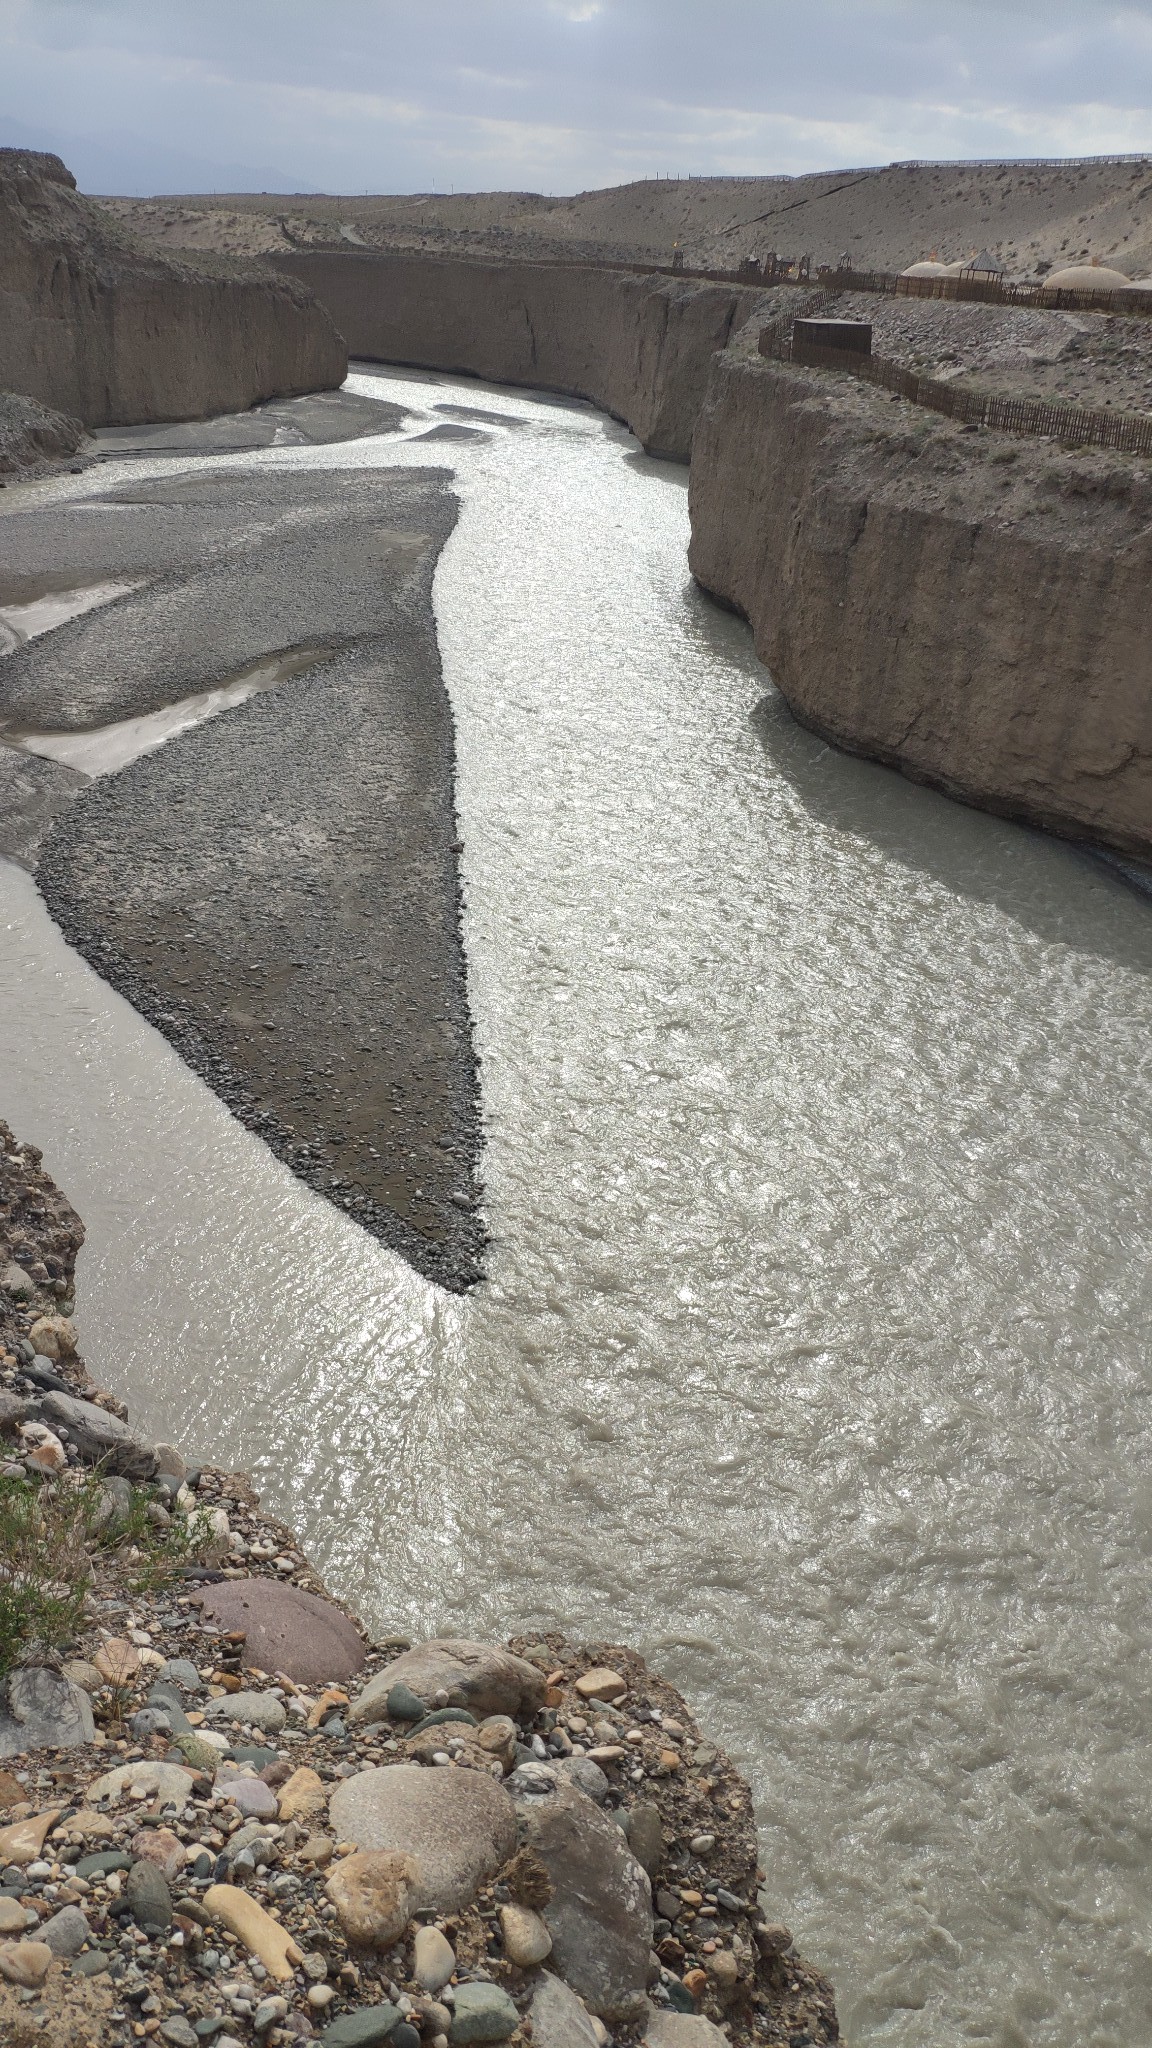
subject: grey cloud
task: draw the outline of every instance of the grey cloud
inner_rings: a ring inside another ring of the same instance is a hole
[[[1079,0],[677,0],[315,0],[27,0],[0,1],[0,104],[27,129],[135,135],[156,153],[151,187],[162,186],[161,152],[216,165],[274,165],[298,185],[410,190],[445,180],[461,185],[537,185],[558,190],[663,170],[793,170],[919,154],[1066,153],[1152,142],[1147,83],[1152,42],[1152,0],[1120,8]]]

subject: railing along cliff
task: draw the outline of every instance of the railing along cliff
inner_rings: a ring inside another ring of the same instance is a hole
[[[982,392],[956,381],[943,381],[922,376],[889,359],[856,354],[848,350],[791,343],[791,320],[774,322],[760,334],[760,353],[804,367],[835,370],[879,386],[962,423],[1015,434],[1050,438],[1069,446],[1094,445],[1132,454],[1152,455],[1152,418]],[[837,297],[831,293],[805,311],[803,317],[813,317]]]

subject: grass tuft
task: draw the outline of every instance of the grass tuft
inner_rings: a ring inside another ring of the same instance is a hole
[[[146,1489],[132,1488],[127,1505],[111,1512],[100,1469],[78,1473],[74,1468],[53,1478],[0,1478],[0,1678],[34,1651],[54,1656],[75,1642],[83,1629],[86,1597],[93,1583],[97,1559],[121,1566],[124,1589],[137,1596],[159,1592],[179,1577],[182,1565],[197,1556],[211,1536],[210,1518],[202,1512],[175,1513],[163,1524],[153,1514],[157,1499]]]

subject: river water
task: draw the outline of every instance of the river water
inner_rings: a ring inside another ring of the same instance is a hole
[[[591,410],[404,372],[352,384],[413,406],[404,436],[243,458],[277,466],[452,463],[464,511],[436,575],[437,620],[457,724],[471,994],[483,1064],[491,1280],[465,1300],[444,1296],[295,1181],[62,942],[23,873],[0,868],[0,1110],[39,1145],[88,1223],[79,1314],[87,1361],[155,1431],[214,1461],[253,1467],[334,1583],[378,1623],[453,1632],[552,1626],[643,1646],[750,1771],[762,1819],[767,1904],[835,1980],[847,2039],[904,2048],[1129,2048],[1152,2036],[1150,1716],[1152,925],[1147,904],[1072,849],[973,812],[825,747],[793,725],[738,622],[710,606],[686,576],[686,480]],[[439,406],[480,406],[520,422],[459,445],[423,441]],[[86,494],[137,465],[44,487]]]

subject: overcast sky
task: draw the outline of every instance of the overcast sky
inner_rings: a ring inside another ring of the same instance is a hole
[[[913,156],[1082,154],[1152,148],[1152,0],[1112,6],[1109,0],[0,0],[0,141],[61,150],[87,190],[255,188],[395,191],[512,188],[567,192],[663,173],[765,173],[876,164]]]

